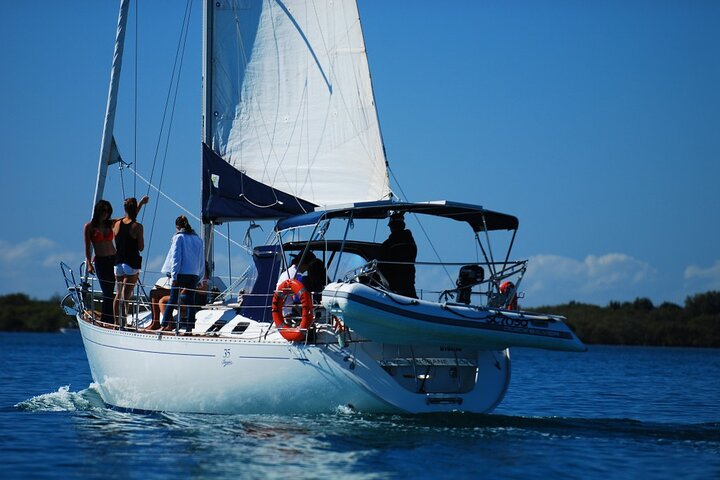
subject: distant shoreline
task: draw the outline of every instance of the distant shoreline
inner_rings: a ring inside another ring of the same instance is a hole
[[[622,345],[633,346],[667,346],[720,348],[720,292],[711,291],[686,298],[684,306],[666,302],[656,307],[648,298],[638,298],[631,302],[620,302],[612,301],[605,307],[575,302],[560,305],[535,308],[529,309],[565,316],[567,323],[586,344]]]
[[[611,302],[605,307],[575,302],[560,305],[531,308],[527,310],[566,316],[566,322],[587,345],[662,346],[720,348],[720,292],[711,291],[688,297],[683,306],[667,302],[655,307],[648,298],[638,298],[632,302]],[[46,300],[31,299],[27,294],[17,293],[0,296],[0,331],[21,332],[58,332],[64,328],[74,328],[76,319],[65,314],[59,306],[60,298],[56,297]]]

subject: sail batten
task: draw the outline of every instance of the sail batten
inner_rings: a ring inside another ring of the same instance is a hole
[[[387,171],[357,6],[354,0],[338,0],[331,2],[237,0],[213,2],[212,89],[210,116],[211,128],[211,148],[230,166],[248,178],[297,198],[302,202],[319,206],[350,202],[381,200],[390,196]]]

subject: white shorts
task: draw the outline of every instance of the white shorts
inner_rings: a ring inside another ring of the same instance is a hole
[[[123,276],[132,276],[138,274],[140,271],[140,269],[135,269],[124,263],[122,263],[114,266],[114,273],[116,277]]]

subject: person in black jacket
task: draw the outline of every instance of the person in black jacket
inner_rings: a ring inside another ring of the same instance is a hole
[[[417,248],[411,231],[405,228],[403,213],[394,213],[390,216],[388,226],[391,232],[388,238],[381,245],[378,269],[385,277],[391,290],[401,295],[413,298],[417,298],[415,287],[415,268],[414,264],[417,254]]]
[[[304,255],[301,263],[298,267],[298,271],[303,273],[302,282],[305,288],[313,294],[313,300],[317,303],[319,303],[323,289],[328,282],[329,284],[325,266],[322,260],[316,257],[312,251],[307,251]]]

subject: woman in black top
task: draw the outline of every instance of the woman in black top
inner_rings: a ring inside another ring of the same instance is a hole
[[[141,266],[142,260],[140,253],[144,248],[143,226],[135,220],[141,206],[148,201],[148,197],[143,197],[139,205],[135,198],[127,198],[124,203],[125,216],[114,224],[113,229],[117,251],[114,270],[116,281],[116,293],[114,301],[114,311],[116,319],[116,323],[123,327],[123,320],[129,312],[129,307],[134,287],[137,282]]]

